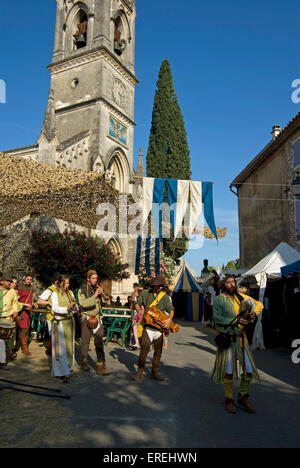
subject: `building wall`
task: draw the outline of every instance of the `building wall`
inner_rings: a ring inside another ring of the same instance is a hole
[[[265,256],[281,242],[290,242],[289,196],[287,190],[287,159],[286,146],[282,146],[269,158],[260,165],[243,183],[238,189],[239,205],[240,252],[241,268],[250,268]]]
[[[288,190],[288,210],[289,232],[289,242],[292,247],[299,251],[300,251],[300,237],[296,230],[297,223],[296,214],[296,202],[294,194],[293,196],[292,190]],[[289,140],[286,144],[286,154],[287,176],[287,181],[290,187],[292,185],[294,178],[295,180],[297,170],[300,170],[299,165],[295,167],[294,162],[294,151],[293,146],[300,138],[300,128]]]

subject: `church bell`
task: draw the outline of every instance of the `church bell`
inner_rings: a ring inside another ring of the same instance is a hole
[[[123,48],[120,45],[118,41],[114,41],[114,50],[117,55],[121,56],[123,52]]]
[[[81,48],[86,46],[86,39],[84,35],[85,34],[79,34],[77,38],[76,37],[75,41],[77,48]]]

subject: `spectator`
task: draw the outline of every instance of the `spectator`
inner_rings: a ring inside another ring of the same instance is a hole
[[[24,278],[23,282],[18,289],[19,301],[23,305],[20,313],[18,317],[19,341],[20,339],[22,353],[26,355],[30,355],[31,354],[28,349],[28,345],[30,324],[32,307],[34,305],[35,308],[37,308],[37,304],[33,304],[33,292],[32,284],[33,278],[31,274],[27,274]]]
[[[10,289],[12,289],[17,290],[18,288],[18,280],[16,276],[12,276],[12,278],[10,284]]]
[[[127,299],[127,304],[126,302],[124,307],[128,308],[132,308],[133,302],[134,302],[132,297],[130,296],[128,296]]]
[[[207,292],[204,301],[204,309],[203,307],[204,313],[204,323],[206,327],[211,327],[212,325],[213,309],[212,302],[211,304],[212,297],[211,293]]]
[[[137,313],[135,306],[137,300],[142,290],[142,288],[140,288],[138,283],[134,283],[133,286],[133,291],[131,296],[132,304],[132,329],[134,340],[134,345],[131,347],[134,349],[140,349],[140,345],[138,335],[138,327],[141,322],[143,318],[144,309],[139,312],[141,313]]]
[[[118,295],[116,302],[115,303],[115,307],[119,308],[123,307],[123,305],[120,300],[120,298]]]
[[[10,322],[13,323],[17,316],[18,308],[18,298],[15,290],[10,290],[11,275],[8,273],[3,273],[1,280],[0,287],[0,302],[2,306],[0,310],[2,319],[3,317]],[[0,369],[9,369],[6,364],[6,359],[7,355],[6,350],[7,345],[8,356],[12,355],[12,350],[14,338],[5,343],[4,340],[0,340]]]

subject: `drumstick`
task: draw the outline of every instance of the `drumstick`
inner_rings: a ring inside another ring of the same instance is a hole
[[[44,396],[56,398],[67,399],[68,399],[72,398],[68,395],[55,395],[43,393],[34,392],[22,389],[12,387],[8,386],[0,386],[0,391],[2,390],[9,389],[22,392],[36,395],[40,396]]]
[[[59,389],[54,389],[38,386],[21,383],[16,382],[3,379],[0,378],[0,381],[7,383],[13,384],[15,385],[19,385],[27,387],[39,389],[43,390],[52,391],[57,393],[61,393],[61,390]]]

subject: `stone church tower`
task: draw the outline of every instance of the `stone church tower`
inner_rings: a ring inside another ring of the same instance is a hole
[[[135,76],[134,56],[135,52],[135,22],[136,14],[134,2],[130,0],[57,0],[57,10],[54,51],[52,62],[48,67],[51,73],[51,85],[48,106],[39,142],[38,161],[86,170],[104,172],[109,171],[107,178],[111,177],[111,183],[122,192],[132,192],[130,185],[134,173],[133,168],[134,108],[135,86],[138,82]]]
[[[140,188],[141,177],[144,177],[143,160],[141,153],[137,173],[133,167],[135,86],[139,82],[135,76],[135,26],[136,12],[134,0],[56,0],[57,6],[54,47],[52,63],[47,67],[52,75],[48,103],[41,133],[35,146],[6,151],[6,153],[60,166],[98,172],[121,193],[130,193],[137,199]],[[121,254],[124,263],[129,263],[130,279],[113,285],[112,294],[125,296],[131,292],[132,284],[135,280],[134,272],[136,240],[128,238],[122,240],[116,236],[109,241],[115,252]],[[61,230],[66,225],[60,220],[51,220],[47,219],[52,228]],[[45,221],[42,227],[48,229]]]

